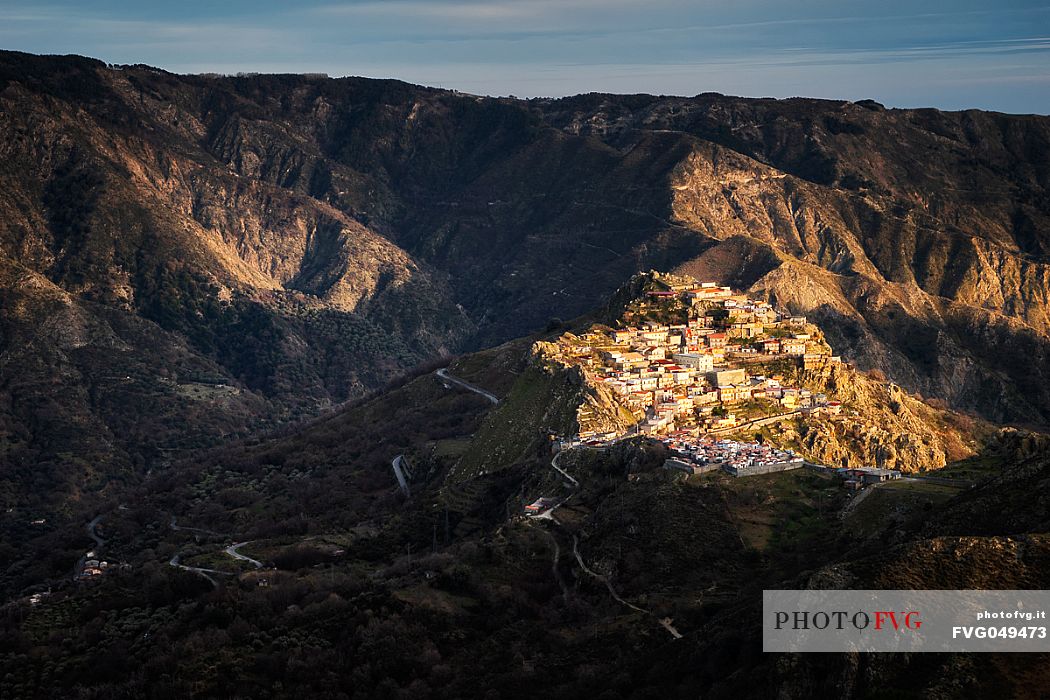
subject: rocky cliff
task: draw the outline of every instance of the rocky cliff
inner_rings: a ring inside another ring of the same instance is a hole
[[[950,463],[976,454],[990,437],[989,427],[967,416],[925,403],[893,383],[875,379],[834,364],[822,376],[814,377],[807,383],[826,391],[842,401],[845,408],[844,415],[832,420],[808,419],[797,439],[805,454],[819,463],[837,466],[873,466],[910,472],[939,469]]]

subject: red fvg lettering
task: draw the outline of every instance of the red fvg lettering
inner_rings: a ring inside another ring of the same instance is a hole
[[[920,617],[920,613],[917,611],[909,611],[905,616],[905,624],[908,628],[917,630],[921,628],[922,624]]]
[[[875,611],[875,630],[883,630],[883,624],[888,616],[893,626],[894,629],[899,629],[896,618],[895,612],[891,611]]]
[[[921,628],[922,622],[918,611],[899,612],[891,611],[875,611],[875,630],[883,630],[884,624],[887,620],[894,630],[900,630],[902,624],[905,628],[917,630]],[[897,618],[899,613],[900,619]]]

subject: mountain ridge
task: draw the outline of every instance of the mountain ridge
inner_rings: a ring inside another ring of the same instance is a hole
[[[592,310],[639,269],[677,270],[724,282],[818,320],[834,346],[862,369],[879,368],[902,386],[991,419],[1040,426],[1050,420],[1049,198],[1050,119],[966,111],[886,110],[869,103],[734,98],[711,95],[677,98],[593,94],[559,99],[484,98],[392,81],[301,76],[182,76],[143,66],[111,67],[93,59],[0,53],[0,250],[4,272],[2,333],[5,455],[25,467],[42,459],[66,470],[77,435],[44,436],[54,417],[115,435],[98,457],[148,466],[165,462],[167,451],[210,445],[230,432],[222,402],[238,403],[236,434],[302,418],[383,385],[393,375],[438,356],[488,347]],[[95,333],[53,341],[46,361],[27,352],[57,298]],[[126,433],[131,417],[192,415],[203,433],[188,441],[177,430]],[[113,377],[141,377],[141,392],[107,404]],[[139,374],[128,372],[126,353],[109,352],[117,326],[141,361]],[[223,394],[190,386],[202,377],[240,392]]]

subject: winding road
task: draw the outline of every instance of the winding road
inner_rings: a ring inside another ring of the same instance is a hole
[[[553,516],[554,511],[561,506],[570,498],[574,495],[579,487],[579,482],[557,465],[558,459],[565,452],[558,452],[551,461],[551,467],[572,485],[572,492],[556,501],[545,510],[529,517],[533,520],[550,520],[557,523]]]
[[[231,545],[224,550],[226,554],[236,559],[250,563],[254,568],[259,569],[263,567],[262,562],[242,554],[237,551],[240,547],[250,544],[253,541],[246,541]]]
[[[216,589],[220,585],[213,575],[234,576],[236,572],[223,571],[207,568],[190,566],[180,563],[181,554],[176,553],[168,562],[170,566],[194,573],[208,580]],[[234,559],[247,562],[257,569],[264,568],[262,562],[242,554],[236,550],[252,542],[244,541],[227,546],[222,552]],[[176,519],[173,515],[168,525],[172,530],[190,532],[223,537],[222,533],[202,528],[189,527],[177,525]]]
[[[682,634],[673,626],[671,618],[658,618],[650,611],[637,606],[622,598],[617,592],[607,577],[594,571],[587,566],[579,552],[577,535],[573,534],[573,553],[581,569],[586,573],[603,583],[614,600],[631,609],[653,618],[675,639],[682,639]]]
[[[87,533],[95,543],[96,550],[104,546],[105,540],[98,535],[96,531],[96,528],[101,521],[102,515],[98,515],[91,521],[87,524],[86,529]]]
[[[670,618],[657,618],[652,612],[639,607],[627,601],[620,596],[606,577],[591,570],[584,561],[579,551],[577,536],[572,534],[573,550],[576,561],[584,572],[602,582],[615,600],[628,608],[654,618],[675,640],[683,637],[674,626]],[[580,487],[580,482],[557,464],[565,451],[560,451],[551,459],[551,467],[566,481],[571,485],[572,493],[560,499],[542,512],[530,518],[530,520],[550,520],[558,526],[562,525],[553,516],[554,511],[574,495]],[[474,385],[449,375],[445,367],[435,373],[442,379],[483,396],[495,406],[501,402],[494,394]],[[568,599],[569,591],[558,570],[558,564],[561,554],[560,546],[556,537],[547,532],[554,544],[552,572],[562,590],[564,599]],[[396,474],[399,470],[399,455],[392,464]]]
[[[606,576],[598,573],[589,568],[583,559],[578,546],[578,536],[571,532],[574,556],[580,568],[587,574],[604,584],[612,598],[621,604],[635,611],[651,617],[659,624],[675,639],[682,639],[682,634],[673,626],[671,618],[657,618],[654,613],[631,603],[620,596]],[[577,493],[580,487],[579,481],[570,475],[558,465],[559,458],[568,450],[558,451],[551,461],[551,467],[562,477],[572,485],[572,493],[562,498],[541,513],[531,517],[530,520],[548,520],[559,526],[563,526],[553,515],[554,511]],[[547,533],[553,541],[555,547],[552,571],[563,591],[563,595],[568,598],[568,591],[558,571],[557,564],[560,557],[560,547],[556,538],[551,533]],[[603,448],[586,448],[590,449],[605,449]]]
[[[470,383],[452,376],[447,373],[447,368],[443,368],[436,371],[437,376],[446,381],[478,394],[484,397],[494,405],[499,405],[500,399],[492,393],[485,390]]]
[[[89,558],[97,558],[101,549],[106,541],[97,534],[96,529],[102,518],[100,513],[85,526],[86,533],[94,542],[94,548],[88,551],[80,558],[75,566],[73,578],[75,581],[79,579]]]
[[[573,553],[581,569],[586,573],[604,584],[613,599],[631,609],[644,614],[649,614],[649,611],[639,607],[623,599],[616,591],[606,576],[599,574],[588,567],[582,558],[578,548],[578,537],[574,534],[572,535],[573,547]]]
[[[560,451],[552,458],[551,464],[552,468],[570,482],[574,488],[579,488],[579,482],[565,471],[559,467],[557,463],[559,458],[560,458],[564,452]]]
[[[222,571],[206,568],[189,566],[180,563],[180,554],[175,554],[168,562],[170,566],[197,574],[208,580],[215,588],[219,587],[218,581],[210,574],[223,575],[232,575],[231,572]]]

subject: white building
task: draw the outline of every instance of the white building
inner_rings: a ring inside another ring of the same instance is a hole
[[[698,353],[678,353],[673,355],[674,361],[683,366],[690,367],[695,369],[700,372],[708,372],[713,370],[714,365],[712,356],[708,354]]]

